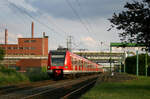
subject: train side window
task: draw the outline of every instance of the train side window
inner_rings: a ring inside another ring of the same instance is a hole
[[[79,58],[78,63],[79,68],[81,66],[81,62]]]
[[[85,62],[83,60],[83,69],[85,66]]]
[[[74,66],[78,65],[77,64],[76,58],[74,58]]]
[[[76,66],[79,66],[79,61],[80,60],[76,59]]]
[[[80,60],[80,69],[82,66],[82,60]]]
[[[87,67],[87,62],[85,62],[85,67]]]
[[[78,61],[77,59],[77,65],[79,68],[80,63],[79,59]]]
[[[75,60],[72,56],[72,64],[74,67],[75,63]]]

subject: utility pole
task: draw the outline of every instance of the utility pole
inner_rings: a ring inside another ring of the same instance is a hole
[[[148,56],[148,52],[146,48],[145,60],[145,75],[147,78],[147,74],[148,62],[147,60]]]
[[[72,35],[68,36],[67,41],[67,48],[70,52],[72,49],[72,36],[70,36]]]
[[[136,61],[136,74],[138,77],[139,73],[139,60],[138,49],[136,52],[136,58],[137,56]]]
[[[111,58],[112,51],[112,47],[110,45],[110,60],[109,58],[110,66],[110,72],[112,72],[112,56]]]
[[[102,46],[104,42],[100,41],[100,52],[102,52],[102,50],[103,46]]]

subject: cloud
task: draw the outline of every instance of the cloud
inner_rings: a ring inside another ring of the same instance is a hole
[[[109,48],[109,44],[110,42],[114,42],[119,41],[119,38],[116,30],[110,31],[108,33],[107,29],[109,28],[110,24],[107,18],[101,18],[93,19],[91,22],[90,20],[92,29],[90,27],[90,33],[87,32],[87,31],[80,22],[73,20],[69,20],[62,18],[58,18],[60,19],[50,16],[48,15],[50,14],[44,14],[40,16],[39,19],[46,24],[48,24],[49,27],[52,28],[58,32],[59,33],[56,33],[46,28],[41,28],[43,27],[37,28],[34,29],[37,31],[45,31],[47,36],[51,37],[49,39],[50,44],[49,44],[51,49],[52,45],[52,42],[56,44],[55,45],[59,46],[58,45],[66,46],[66,42],[67,36],[71,35],[73,37],[72,42],[76,44],[71,46],[74,48],[74,47],[78,49],[81,48],[85,48],[91,50],[97,50],[100,44],[98,43],[103,42],[105,43],[104,49],[108,49]],[[77,47],[74,45],[78,45]]]
[[[15,33],[8,33],[8,44],[17,44],[17,39],[18,35],[17,37]],[[0,43],[3,44],[4,44],[5,40],[5,33],[3,32],[4,33],[0,32],[1,36],[0,39]]]
[[[91,37],[84,37],[86,38],[82,38],[82,42],[89,47],[96,47],[97,46],[97,42]]]
[[[17,34],[17,38],[23,38],[23,35],[19,34]]]
[[[119,41],[117,33],[117,31],[115,30],[108,32],[107,29],[109,28],[110,24],[108,20],[107,19],[111,17],[113,12],[119,12],[123,8],[123,4],[127,1],[132,1],[130,0],[79,0],[79,5],[76,1],[78,0],[69,0],[78,13],[85,23],[87,27],[88,27],[90,32],[87,31],[84,26],[74,14],[73,12],[66,2],[66,0],[9,0],[12,4],[17,6],[23,11],[21,11],[13,6],[4,6],[4,7],[0,9],[1,12],[6,12],[2,14],[0,14],[0,20],[1,24],[7,24],[9,35],[9,40],[17,43],[17,36],[15,35],[20,34],[18,37],[31,37],[31,21],[34,21],[35,25],[35,37],[40,37],[42,36],[42,32],[46,32],[46,35],[49,36],[49,49],[53,49],[58,47],[58,45],[66,46],[66,40],[69,35],[73,36],[72,42],[75,43],[80,44],[79,47],[81,48],[85,48],[91,50],[95,50],[100,45],[97,43],[102,42],[109,43],[113,41],[114,42]],[[23,12],[25,11],[30,14],[33,18],[30,17]],[[41,23],[45,24],[41,24],[36,20],[33,19],[38,19]],[[85,22],[86,18],[88,21],[88,23]],[[3,39],[0,35],[0,43],[2,38]],[[7,0],[3,0],[4,3]]]
[[[44,13],[48,13],[50,15],[54,17],[61,18],[65,18],[71,20],[78,20],[78,18],[75,14],[75,13],[70,6],[71,5],[76,11],[80,16],[82,18],[91,18],[89,19],[100,17],[106,17],[110,16],[115,12],[117,12],[123,9],[123,5],[128,1],[132,1],[130,0],[78,0],[78,3],[77,0],[68,0],[70,2],[69,4],[66,2],[67,0],[36,0],[27,0],[27,2],[31,4],[33,6],[38,9],[42,12]]]
[[[32,12],[36,12],[37,10],[37,9],[33,7],[33,6],[28,3],[27,4],[25,0],[8,0],[9,2],[15,5],[25,9]]]

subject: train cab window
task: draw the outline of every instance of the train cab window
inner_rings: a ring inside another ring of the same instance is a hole
[[[66,53],[64,52],[60,52],[54,51],[56,52],[51,52],[51,60],[52,64],[50,65],[55,66],[64,66],[65,58]]]

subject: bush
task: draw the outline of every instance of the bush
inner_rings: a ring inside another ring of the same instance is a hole
[[[0,66],[0,82],[1,86],[3,84],[7,85],[5,84],[11,84],[18,83],[24,81],[29,81],[29,79],[24,75],[20,73],[19,73],[12,69],[8,69],[3,66]]]
[[[32,70],[28,70],[25,74],[22,74],[18,72],[16,72],[16,70],[5,68],[7,67],[1,66],[0,67],[0,85],[14,84],[17,83],[24,81],[22,82],[27,81],[25,82],[32,81],[32,82],[37,81],[48,80],[50,79],[46,71],[47,71],[46,68],[47,67],[39,68],[32,68]]]
[[[126,62],[126,72],[132,74],[136,74],[136,56],[130,56],[132,57],[128,57],[125,62]],[[139,54],[139,75],[145,75],[145,54]],[[147,60],[148,60],[148,68],[147,72],[148,70],[148,75],[150,75],[150,71],[149,73],[150,67],[150,62],[149,58],[150,59],[149,55]]]
[[[35,81],[48,80],[50,79],[45,69],[45,67],[43,67],[39,69],[34,69],[31,71],[27,71],[26,74],[29,79],[29,80],[34,82]]]
[[[16,70],[5,68],[7,67],[1,66],[0,68],[0,72],[10,75],[16,73],[17,73]]]
[[[0,61],[3,60],[5,53],[5,51],[4,50],[0,48]]]

